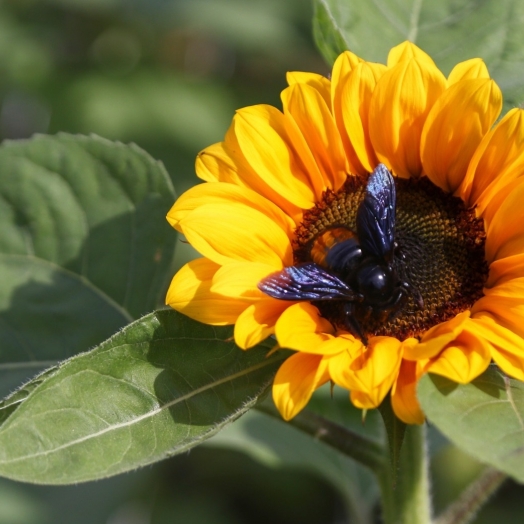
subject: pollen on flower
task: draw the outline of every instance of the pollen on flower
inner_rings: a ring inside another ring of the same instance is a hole
[[[409,337],[419,337],[430,328],[453,317],[459,313],[470,308],[482,295],[482,291],[488,275],[488,268],[484,254],[485,234],[482,219],[476,218],[474,209],[467,209],[462,200],[445,193],[426,179],[397,179],[396,249],[393,262],[399,275],[406,277],[420,292],[424,301],[422,310],[415,303],[414,298],[410,296],[392,318],[384,323],[371,316],[358,319],[367,335],[393,336],[401,341]],[[297,229],[294,241],[295,264],[313,260],[315,240],[326,229],[343,226],[356,231],[356,213],[365,191],[367,177],[350,176],[342,189],[337,192],[327,191],[320,202],[304,214],[303,220]],[[345,319],[344,304],[340,301],[316,302],[323,316],[343,330]]]

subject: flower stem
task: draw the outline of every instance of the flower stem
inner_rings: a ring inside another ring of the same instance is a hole
[[[428,461],[426,449],[426,426],[411,425],[406,428],[405,437],[400,455],[398,477],[392,467],[386,468],[378,475],[378,479],[382,495],[383,519],[385,524],[431,524],[431,508],[428,469]]]
[[[346,428],[308,410],[304,410],[287,423],[300,430],[311,435],[316,439],[332,447],[370,469],[378,475],[382,470],[387,469],[387,450],[377,442]],[[256,409],[275,418],[282,420],[281,416],[275,407],[267,401],[256,406]]]
[[[478,511],[498,489],[508,477],[505,474],[492,468],[486,468],[480,476],[468,486],[468,488],[462,492],[459,498],[453,503],[436,519],[435,524],[466,524],[474,518]]]

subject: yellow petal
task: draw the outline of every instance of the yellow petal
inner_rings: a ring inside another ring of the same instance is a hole
[[[310,186],[315,196],[316,201],[321,200],[325,190],[332,187],[330,180],[325,176],[315,158],[315,144],[308,143],[309,137],[305,136],[298,124],[294,119],[292,115],[288,113],[284,116],[286,117],[284,122],[289,143],[293,149],[295,158],[299,161],[303,172],[307,174]],[[292,88],[290,87],[283,91],[281,95],[282,100],[285,100],[286,95]],[[300,114],[299,119],[304,118],[304,114]],[[307,87],[311,90],[316,93],[315,89]],[[321,100],[321,96],[317,94],[318,99]]]
[[[472,307],[472,316],[476,318],[480,315],[488,314],[492,318],[496,319],[499,324],[512,331],[519,336],[524,337],[524,278],[520,278],[508,281],[493,288],[484,290],[485,296],[478,300]]]
[[[461,62],[454,66],[448,77],[447,83],[448,87],[460,81],[465,80],[477,79],[481,78],[488,79],[490,78],[488,70],[483,60],[479,58],[474,58],[472,59]]]
[[[229,182],[242,185],[238,173],[237,167],[234,161],[227,152],[222,141],[206,148],[197,155],[195,166],[196,172],[198,177],[207,182]]]
[[[286,197],[286,195],[293,192],[293,186],[283,193],[278,191],[278,188],[273,187],[266,179],[253,168],[243,154],[236,135],[236,122],[234,118],[232,123],[226,134],[223,144],[224,149],[234,166],[235,171],[238,177],[238,181],[232,181],[233,183],[250,188],[257,193],[272,202],[284,211],[288,216],[292,217],[296,224],[300,223],[302,219],[302,209],[291,202]],[[283,179],[282,184],[288,182]]]
[[[242,349],[248,349],[263,341],[270,335],[274,333],[275,324],[282,313],[290,306],[289,302],[269,298],[261,300],[249,306],[241,313],[236,322],[234,332],[235,343]]]
[[[285,125],[285,116],[274,107],[267,105],[257,105],[238,110],[234,120],[234,130],[241,152],[249,164],[264,182],[294,205],[303,209],[308,209],[314,204],[316,197],[308,176],[300,160],[292,148]]]
[[[521,299],[524,298],[524,275],[520,275],[512,279],[506,281],[490,288],[484,288],[484,295],[487,297],[502,296]]]
[[[251,189],[228,183],[198,184],[181,195],[176,202],[167,215],[168,222],[174,227],[178,229],[179,222],[192,211],[202,205],[215,203],[222,204],[237,203],[245,205],[266,215],[272,220],[291,238],[294,233],[295,225],[293,220],[277,206]]]
[[[421,154],[424,171],[432,182],[445,191],[452,193],[456,191],[466,174],[470,160],[484,135],[488,132],[498,116],[502,106],[502,94],[497,85],[490,79],[463,80],[447,89],[434,105],[428,116],[422,132],[421,147]]]
[[[420,344],[420,340],[411,337],[402,341],[402,350],[404,357],[406,354],[415,355],[416,355],[416,349],[419,344]],[[418,359],[414,359],[412,360],[416,360]]]
[[[487,232],[490,228],[495,218],[509,195],[513,194],[515,191],[519,191],[519,187],[524,183],[520,177],[503,186],[495,193],[482,211],[480,211],[480,206],[477,206],[475,210],[477,217],[484,219],[484,230]]]
[[[331,346],[331,350],[328,360],[328,367],[331,380],[336,384],[348,390],[356,390],[365,389],[365,387],[353,370],[352,365],[355,359],[363,353],[364,348],[361,342],[350,336],[339,336],[323,344],[326,346]]]
[[[343,185],[347,178],[348,167],[342,141],[330,111],[324,100],[316,89],[304,84],[294,84],[282,92],[282,98],[285,114],[295,121],[315,161],[316,169],[324,181],[323,191],[327,188],[337,190]]]
[[[420,343],[411,345],[407,344],[403,346],[404,352],[404,358],[411,361],[427,359],[434,357],[441,351],[462,332],[470,316],[470,311],[464,311],[448,321],[438,324],[429,330],[424,334]]]
[[[491,288],[504,283],[515,278],[524,277],[524,253],[519,254],[496,260],[490,264],[488,281],[486,283],[486,288]]]
[[[472,327],[471,329],[477,336],[482,337],[491,345],[491,356],[503,372],[521,381],[524,381],[524,340],[516,334],[500,325],[496,320],[485,314],[481,315],[480,314],[471,320]]]
[[[392,68],[400,62],[407,61],[413,58],[417,59],[423,63],[427,63],[429,66],[436,67],[434,62],[428,54],[423,51],[417,46],[411,42],[405,41],[391,49],[388,55],[387,64],[388,68]]]
[[[211,290],[212,292],[238,300],[249,300],[251,305],[245,309],[236,322],[234,334],[236,344],[243,349],[249,348],[259,343],[270,335],[274,333],[275,324],[280,316],[288,307],[292,306],[293,302],[274,299],[261,292],[256,286],[262,278],[275,271],[274,267],[258,263],[248,262],[238,262],[234,261],[220,268],[214,275]]]
[[[353,69],[363,60],[350,51],[345,51],[336,58],[331,75],[331,90],[333,107],[336,98],[340,98],[338,91],[342,88]]]
[[[336,336],[331,338],[322,344],[322,354],[327,355],[332,355],[343,352],[355,356],[363,350],[363,346],[362,341],[356,338],[352,335],[348,333],[340,333]]]
[[[505,197],[503,201],[496,206],[494,201],[490,204],[495,207],[486,209],[487,220],[485,249],[486,255],[486,260],[490,263],[495,260],[519,254],[524,252],[524,203],[524,179],[520,179],[507,186],[513,189]]]
[[[330,355],[327,360],[329,373],[331,379],[335,384],[348,390],[352,390],[356,387],[360,387],[360,383],[356,379],[353,372],[350,367],[354,359],[354,357],[350,351],[345,351],[346,341],[337,337],[335,339],[342,350],[335,353],[334,355]],[[360,351],[356,354],[359,355]]]
[[[356,407],[367,409],[378,407],[396,380],[401,362],[401,342],[391,337],[373,337],[361,355],[356,357],[351,364],[351,369],[354,373],[355,381],[358,381],[359,387],[352,390],[351,398]]]
[[[254,261],[280,268],[286,265],[292,265],[293,259],[291,244],[289,239],[285,232],[273,221],[266,214],[239,203],[217,203],[201,205],[182,219],[179,223],[180,229],[194,248],[206,257],[219,264],[224,265],[233,260],[248,261]]]
[[[246,300],[232,299],[210,291],[213,277],[218,270],[220,266],[204,258],[201,258],[190,262],[181,268],[174,277],[169,287],[165,303],[178,311],[196,320],[207,324],[218,325],[234,324],[241,313],[249,306],[250,302]]]
[[[331,108],[331,83],[329,79],[321,75],[315,73],[294,71],[286,73],[286,78],[288,85],[301,84],[306,84],[316,89],[326,102],[327,107]]]
[[[345,152],[349,166],[350,173],[355,174],[364,174],[368,171],[360,162],[354,148],[348,135],[348,131],[345,127],[343,115],[344,93],[348,80],[352,72],[362,60],[351,52],[345,51],[335,61],[332,72],[331,83],[332,112],[337,126],[343,142]]]
[[[430,361],[426,367],[426,371],[444,376],[455,382],[465,384],[470,382],[483,373],[489,365],[491,360],[491,346],[483,338],[466,329],[436,357]]]
[[[367,347],[363,349],[361,356],[354,361],[353,368],[358,374],[362,382],[367,384],[370,390],[383,383],[392,383],[396,377],[396,373],[400,365],[401,355],[401,342],[395,338],[385,336],[371,337]]]
[[[378,81],[387,68],[380,64],[361,62],[354,69],[347,79],[341,91],[341,102],[340,111],[342,120],[339,124],[339,131],[342,136],[348,158],[352,158],[356,155],[363,170],[360,174],[371,172],[378,165],[378,160],[373,148],[369,134],[368,115],[372,95]]]
[[[521,176],[524,171],[524,111],[516,108],[509,111],[491,131],[484,137],[472,158],[465,178],[461,188],[461,197],[471,206],[476,204],[481,213],[497,194],[501,188]]]
[[[391,400],[392,406],[395,413],[398,418],[407,424],[423,424],[425,419],[416,394],[416,389],[418,380],[417,373],[417,363],[405,360],[403,360],[401,364],[396,383],[392,391]]]
[[[323,354],[322,345],[325,341],[331,339],[334,332],[334,328],[325,318],[321,317],[316,307],[307,302],[300,302],[288,308],[280,317],[276,325],[275,332],[278,343],[282,347],[306,352]]]
[[[370,137],[378,158],[399,176],[407,178],[419,176],[423,170],[419,152],[422,131],[426,118],[432,107],[445,88],[445,79],[441,72],[434,66],[417,58],[409,58],[385,72],[378,82],[371,100],[369,117]]]
[[[233,298],[248,299],[256,302],[262,299],[266,299],[269,297],[257,288],[257,284],[264,278],[279,269],[272,266],[255,262],[232,261],[218,269],[213,278],[211,290],[216,293]]]
[[[322,356],[303,353],[300,352],[293,355],[284,362],[277,373],[274,380],[273,387],[273,399],[284,420],[289,420],[299,413],[305,407],[315,390],[329,380],[329,376],[327,373],[327,368]]]
[[[353,405],[359,409],[365,410],[374,409],[379,406],[376,403],[375,398],[366,392],[357,390],[350,390],[350,398]]]

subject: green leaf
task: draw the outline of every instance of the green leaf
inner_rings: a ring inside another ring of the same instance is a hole
[[[176,235],[165,221],[165,215],[175,198],[171,183],[163,167],[135,145],[128,146],[99,138],[61,134],[56,136],[38,136],[30,140],[4,142],[0,148],[0,219],[3,225],[0,240],[0,329],[0,375],[7,375],[11,365],[27,363],[27,372],[38,370],[37,365],[66,358],[99,343],[132,320],[154,309],[160,303],[170,273]]]
[[[455,444],[482,462],[487,463],[524,483],[524,383],[506,377],[493,365],[481,376],[469,384],[460,385],[437,375],[428,375],[421,379],[418,389],[418,396],[423,409],[430,422]]]
[[[265,392],[285,353],[279,352],[270,357],[266,357],[271,341],[243,353],[231,340],[232,328],[206,326],[170,310],[163,310],[146,316],[130,325],[90,352],[71,358],[48,376],[34,389],[0,428],[0,475],[19,480],[39,483],[64,484],[102,478],[129,470],[187,450],[205,440],[252,407]]]
[[[519,0],[501,0],[497,2],[487,2],[483,0],[444,0],[437,2],[429,0],[415,0],[411,2],[399,2],[395,0],[383,0],[372,2],[349,0],[314,0],[315,12],[313,24],[316,43],[326,60],[331,64],[339,53],[346,49],[369,61],[385,62],[389,49],[406,40],[414,42],[431,56],[446,75],[456,63],[471,58],[480,57],[485,60],[492,76],[503,90],[507,106],[516,105],[524,100],[524,34],[521,29],[524,16],[524,3]]]
[[[19,406],[29,395],[30,393],[48,377],[52,375],[58,368],[58,366],[54,366],[47,369],[9,395],[6,399],[0,401],[0,424],[4,422]]]
[[[350,48],[350,44],[346,39],[343,27],[349,6],[344,6],[344,2],[326,2],[322,0],[314,0],[313,31],[314,40],[318,48],[328,63],[333,64],[338,55],[344,51]]]
[[[20,255],[8,255],[0,254],[0,266],[2,273],[2,285],[0,285],[0,335],[2,342],[0,349],[0,362],[5,363],[25,362],[32,363],[44,360],[51,362],[65,359],[73,353],[87,349],[100,342],[99,338],[101,333],[111,334],[130,321],[129,315],[115,304],[110,307],[107,298],[95,287],[91,286],[78,275],[41,259]]]

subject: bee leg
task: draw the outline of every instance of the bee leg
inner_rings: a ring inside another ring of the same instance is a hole
[[[360,318],[365,322],[369,321],[372,316],[374,315],[375,311],[375,310],[372,306],[368,305],[364,307],[361,306],[361,311]]]
[[[347,302],[344,307],[345,319],[345,326],[351,334],[361,339],[364,345],[368,345],[368,340],[360,324],[355,315],[355,303],[351,302]]]
[[[401,311],[402,304],[404,303],[407,297],[406,291],[402,287],[398,287],[393,295],[387,304],[385,304],[382,308],[374,310],[374,317],[378,322],[383,323],[393,321]]]
[[[407,260],[406,259],[406,256],[402,249],[396,241],[393,244],[393,252],[394,256],[395,256],[403,261]]]
[[[383,323],[387,322],[391,320],[393,315],[396,311],[389,308],[387,309],[382,309],[374,313],[374,317],[379,323]]]

